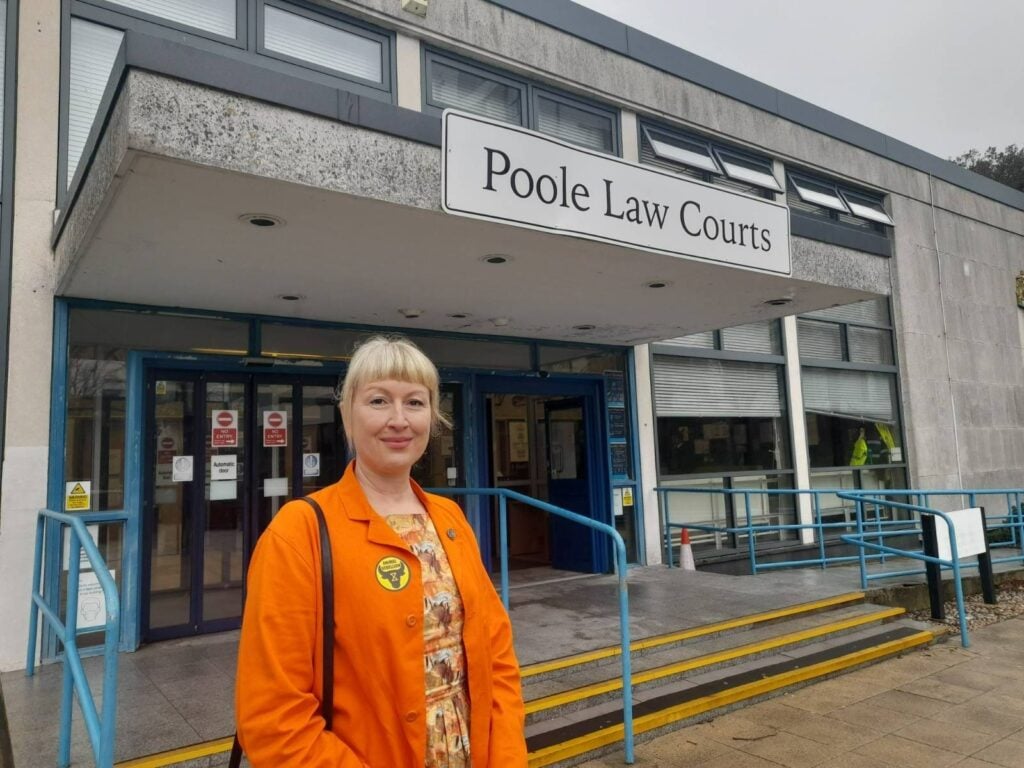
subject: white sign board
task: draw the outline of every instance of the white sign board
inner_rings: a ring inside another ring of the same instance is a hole
[[[790,275],[789,212],[786,206],[590,151],[529,130],[446,109],[443,118],[442,207],[448,213],[548,231],[777,274]]]
[[[984,527],[982,521],[982,514],[979,508],[970,508],[946,513],[953,523],[959,559],[986,553],[986,543]],[[939,559],[952,560],[952,552],[950,543],[948,526],[942,518],[936,515],[934,520]]]
[[[193,456],[180,455],[172,457],[172,482],[192,482],[194,474],[194,461]]]
[[[97,574],[92,571],[79,573],[77,626],[78,630],[101,628],[105,625],[107,618],[106,606],[102,589]],[[110,573],[112,579],[115,575],[113,569]]]
[[[237,455],[215,455],[211,457],[211,481],[237,480]]]
[[[318,477],[320,474],[320,453],[303,453],[303,477]]]

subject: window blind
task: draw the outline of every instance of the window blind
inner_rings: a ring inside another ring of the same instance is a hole
[[[887,302],[885,298],[878,298],[807,313],[806,316],[816,318],[873,325],[889,326],[890,322]]]
[[[430,101],[437,106],[454,108],[520,126],[523,122],[522,92],[519,88],[434,60],[430,64]]]
[[[612,123],[609,117],[578,108],[537,94],[536,101],[536,130],[584,147],[605,152],[612,152],[614,148]]]
[[[764,321],[723,329],[721,333],[723,350],[768,354],[781,354],[781,343],[775,321]]]
[[[715,349],[714,331],[706,331],[665,340],[658,343],[675,346],[708,349]]]
[[[202,30],[233,39],[236,37],[236,0],[108,0],[110,3],[165,19],[172,22]]]
[[[798,331],[798,346],[800,356],[806,358],[814,358],[839,361],[843,359],[841,335],[841,326],[836,324],[799,319],[797,323]]]
[[[378,83],[383,82],[383,47],[381,43],[328,24],[320,22],[270,6],[264,6],[264,45],[267,49],[347,75]]]
[[[894,423],[896,410],[894,377],[890,374],[862,371],[851,371],[805,367],[802,370],[802,386],[805,409],[809,411],[856,420]]]
[[[124,32],[75,18],[71,23],[68,129],[67,187],[73,179],[97,114],[98,109],[112,72],[114,64],[124,36]]]
[[[654,362],[654,384],[657,416],[728,417],[781,417],[782,403],[779,382],[779,365],[750,363],[706,359],[656,356]]]

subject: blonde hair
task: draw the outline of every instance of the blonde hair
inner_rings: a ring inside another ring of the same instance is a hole
[[[339,405],[346,436],[348,440],[355,394],[364,384],[377,381],[393,380],[422,385],[428,390],[431,416],[431,433],[437,434],[441,426],[451,427],[451,420],[440,410],[440,385],[438,372],[432,361],[410,340],[396,335],[375,335],[358,344],[351,358],[341,390]]]

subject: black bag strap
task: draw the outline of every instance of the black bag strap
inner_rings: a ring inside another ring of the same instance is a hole
[[[321,557],[321,572],[323,603],[323,678],[322,687],[323,691],[321,711],[328,731],[332,729],[333,718],[334,642],[334,581],[332,547],[326,521],[322,508],[313,498],[306,496],[301,499],[310,505],[316,514],[318,522]],[[239,768],[243,752],[236,731],[229,760],[229,768]]]

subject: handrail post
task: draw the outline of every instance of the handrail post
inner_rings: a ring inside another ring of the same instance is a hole
[[[507,503],[507,496],[503,493],[499,493],[499,534],[500,556],[501,582],[502,599],[506,612],[508,612],[510,603],[509,588],[508,553]]]
[[[657,493],[659,501],[660,511],[662,522],[664,559],[667,567],[673,567],[672,545],[671,538],[671,530],[669,526],[668,499],[668,493],[662,489],[658,489]]]
[[[814,520],[816,524],[819,547],[819,556],[821,560],[821,566],[822,570],[827,569],[824,525],[821,517],[820,498],[820,492],[816,491],[811,491],[812,495],[814,512]]]
[[[863,515],[864,503],[862,498],[858,498],[855,502],[855,515],[858,539],[864,542],[864,534]],[[866,557],[865,548],[861,545],[858,549],[858,556],[860,568],[861,580],[861,589],[866,590],[868,585],[868,581]]]
[[[751,507],[750,490],[744,491],[746,518],[747,516],[746,524],[748,540],[748,550],[751,563],[752,574],[757,576],[758,570],[756,559],[756,547],[754,537]]]
[[[42,560],[45,525],[45,518],[41,515],[37,517],[34,565],[32,580],[32,595],[30,601],[29,632],[26,665],[26,676],[34,676],[38,641],[38,626],[39,608],[35,601],[40,593]]]
[[[634,750],[633,695],[631,660],[631,642],[628,605],[627,560],[624,543],[620,535],[612,539],[615,545],[617,558],[618,586],[622,656],[621,668],[623,683],[623,715],[625,760],[627,764],[635,763]]]
[[[70,655],[77,652],[77,615],[80,566],[80,543],[77,532],[73,526],[67,526],[67,532],[69,539],[69,563],[66,594],[67,598],[63,643],[65,658],[63,670],[58,760],[58,768],[68,768],[70,764],[73,692],[73,681]]]

